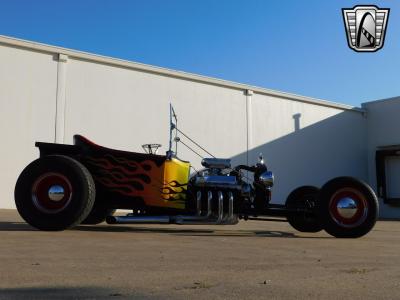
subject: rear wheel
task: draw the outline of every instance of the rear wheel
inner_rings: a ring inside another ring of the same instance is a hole
[[[80,223],[87,217],[93,206],[95,197],[95,186],[92,177],[87,169],[79,162],[69,157],[58,155],[53,155],[40,158],[34,161],[23,170],[17,181],[15,189],[15,200],[18,211],[23,219],[32,226],[42,230],[63,230],[74,226]]]
[[[357,179],[350,177],[338,177],[325,184],[321,189],[319,199],[320,203],[320,207],[319,211],[324,228],[328,233],[336,237],[345,238],[355,238],[360,237],[366,234],[372,229],[376,222],[378,215],[378,201],[376,196],[372,189],[365,183]]]
[[[319,188],[312,186],[303,186],[296,189],[290,193],[287,199],[286,204],[286,208],[292,209],[309,210],[306,212],[293,213],[287,216],[288,223],[297,230],[301,232],[318,232],[323,229],[318,217],[315,213],[315,208],[317,204],[318,198]]]

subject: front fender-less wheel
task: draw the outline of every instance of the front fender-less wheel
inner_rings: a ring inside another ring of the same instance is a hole
[[[319,189],[313,186],[304,186],[297,188],[290,193],[286,201],[286,207],[289,209],[298,209],[302,210],[306,209],[310,211],[306,212],[292,213],[287,216],[288,222],[292,227],[301,232],[318,232],[323,229],[318,217],[314,212],[315,208],[317,204]]]
[[[42,230],[49,230],[51,231],[67,229],[81,223],[89,214],[93,206],[95,198],[95,185],[92,177],[88,170],[79,162],[69,157],[58,155],[50,155],[38,159],[34,161],[23,170],[17,181],[15,189],[15,200],[17,209],[23,219],[32,226]]]
[[[379,209],[377,197],[369,185],[355,178],[349,177],[337,177],[326,183],[321,189],[319,196],[319,211],[321,220],[326,231],[333,236],[341,238],[355,238],[360,237],[368,233],[374,226],[378,217]]]

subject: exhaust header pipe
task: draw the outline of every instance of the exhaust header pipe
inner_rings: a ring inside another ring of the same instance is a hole
[[[216,199],[214,198],[212,192],[208,190],[207,197],[207,212],[202,213],[201,201],[202,197],[201,191],[198,191],[196,198],[196,215],[159,216],[108,216],[105,221],[109,224],[180,224],[195,225],[208,224],[213,225],[234,224],[238,224],[238,218],[234,214],[234,197],[232,192],[228,192],[228,212],[224,214],[224,195],[222,191],[218,191]],[[213,199],[216,203],[217,210],[213,217],[212,204]]]

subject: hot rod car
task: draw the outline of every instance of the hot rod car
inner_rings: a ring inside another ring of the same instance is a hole
[[[274,181],[273,173],[269,171],[261,156],[258,163],[252,166],[242,165],[231,167],[231,160],[212,157],[202,159],[203,168],[190,175],[190,163],[177,158],[176,151],[172,150],[174,142],[181,142],[179,132],[206,152],[207,151],[177,128],[177,118],[171,106],[169,151],[164,155],[157,155],[155,151],[158,145],[151,144],[143,145],[148,153],[139,153],[110,149],[97,145],[80,135],[74,135],[74,145],[37,142],[36,146],[40,149],[40,158],[29,164],[21,173],[16,183],[15,192],[16,207],[24,220],[34,227],[43,230],[64,230],[80,224],[97,224],[105,221],[109,224],[213,224],[217,225],[236,224],[240,220],[281,220],[285,218],[297,230],[303,232],[317,232],[323,230],[336,237],[351,238],[363,236],[373,228],[378,215],[378,204],[376,195],[366,183],[351,177],[338,177],[331,180],[320,188],[312,186],[302,186],[289,193],[285,205],[271,204],[271,191]],[[115,209],[128,209],[133,211],[125,216],[114,216]],[[248,174],[252,174],[252,178],[248,178]]]

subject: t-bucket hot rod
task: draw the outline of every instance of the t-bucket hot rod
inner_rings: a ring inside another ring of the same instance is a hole
[[[17,209],[26,222],[40,230],[64,230],[80,224],[97,224],[105,221],[109,224],[211,224],[219,225],[236,224],[240,219],[265,220],[281,220],[285,218],[297,230],[303,232],[317,232],[323,229],[335,237],[352,238],[363,236],[373,228],[378,214],[378,204],[376,195],[366,183],[351,177],[338,177],[331,180],[320,188],[312,186],[301,186],[290,193],[284,206],[270,203],[271,194],[274,178],[261,158],[255,166],[239,165],[232,168],[230,159],[203,158],[202,163],[204,168],[190,176],[190,163],[177,158],[176,151],[172,151],[173,142],[181,142],[193,150],[178,137],[178,132],[206,152],[207,151],[177,128],[177,119],[171,105],[170,110],[170,136],[169,151],[164,155],[157,155],[155,150],[158,145],[152,144],[143,145],[148,153],[136,153],[110,149],[97,145],[80,135],[74,135],[74,145],[69,145],[37,142],[36,146],[40,149],[40,158],[29,164],[22,172],[17,181],[15,189],[15,198]],[[129,209],[133,211],[125,216],[112,216],[116,209]],[[252,174],[252,181],[248,177],[248,173]]]

